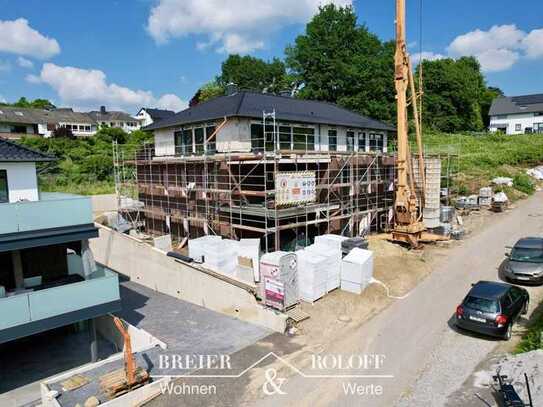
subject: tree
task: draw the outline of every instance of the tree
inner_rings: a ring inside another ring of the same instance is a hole
[[[276,58],[267,62],[261,59],[250,56],[241,56],[237,55],[231,55],[222,63],[221,70],[221,74],[217,79],[217,84],[223,88],[230,83],[234,83],[241,89],[245,89],[272,93],[276,93],[288,89],[292,89],[291,77],[287,74],[285,65],[280,59]]]
[[[490,121],[489,111],[492,103],[495,98],[499,97],[504,95],[503,91],[497,87],[488,87],[484,93],[481,102],[481,112],[484,125],[485,128],[488,128]]]
[[[225,91],[223,86],[218,83],[216,79],[205,84],[201,87],[198,90],[189,102],[189,107],[192,107],[200,103],[207,101],[216,97],[224,95]]]
[[[1,105],[8,106],[18,107],[23,108],[28,108],[49,109],[54,109],[57,107],[47,99],[40,99],[40,98],[30,101],[25,97],[20,97],[18,101],[12,104],[8,103],[1,103]]]
[[[394,99],[393,66],[394,43],[383,44],[376,35],[370,33],[366,27],[357,25],[356,16],[352,7],[338,7],[331,4],[320,8],[318,14],[307,24],[305,34],[298,36],[294,44],[286,49],[286,62],[293,75],[300,90],[298,96],[302,98],[320,100],[337,103],[351,109],[376,118],[386,120],[394,119]]]
[[[453,132],[462,130],[479,131],[484,129],[483,106],[491,96],[488,92],[478,61],[472,57],[463,57],[456,60],[450,58],[432,61],[423,61],[424,81],[423,112],[423,122],[431,128],[448,132]]]

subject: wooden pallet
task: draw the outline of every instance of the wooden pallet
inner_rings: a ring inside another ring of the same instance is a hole
[[[149,374],[145,369],[138,367],[135,372],[135,384],[129,386],[127,381],[125,369],[123,368],[114,371],[101,376],[99,379],[100,390],[110,399],[118,397],[130,391],[145,385],[149,380]]]

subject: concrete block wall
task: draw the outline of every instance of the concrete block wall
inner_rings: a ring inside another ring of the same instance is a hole
[[[150,246],[144,242],[130,236],[122,234],[102,225],[97,225],[99,229],[99,237],[90,240],[90,245],[95,257],[96,261],[111,269],[127,276],[133,281],[157,291],[171,296],[244,321],[253,323],[281,333],[285,331],[287,315],[276,312],[260,305],[252,293],[243,288],[206,273],[196,267],[175,260],[162,251]]]

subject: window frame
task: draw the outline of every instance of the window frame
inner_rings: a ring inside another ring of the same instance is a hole
[[[522,124],[520,123],[515,123],[515,131],[522,131]]]
[[[337,129],[328,129],[328,151],[337,151],[337,150],[338,144],[337,146],[338,138],[338,133]],[[332,138],[334,141],[334,143],[331,143]],[[333,136],[332,134],[333,132]],[[333,149],[332,147],[333,145]]]
[[[2,199],[2,195],[3,191],[0,190],[0,203],[9,203],[9,186],[7,170],[5,169],[0,169],[0,179],[5,179],[5,199]]]
[[[346,133],[346,151],[348,151],[353,152],[355,149],[355,131],[353,130],[347,130]],[[351,140],[350,144],[349,141],[349,140]]]

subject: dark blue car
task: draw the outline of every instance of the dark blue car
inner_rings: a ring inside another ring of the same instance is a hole
[[[480,281],[474,285],[462,302],[456,309],[456,325],[460,328],[478,333],[502,338],[507,340],[511,339],[513,324],[521,315],[528,313],[529,293],[523,288],[500,282]]]

